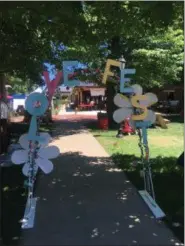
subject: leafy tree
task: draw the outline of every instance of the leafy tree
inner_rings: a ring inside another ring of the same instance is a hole
[[[136,67],[136,74],[135,78],[136,82],[148,87],[160,86],[170,82],[175,83],[182,77],[180,73],[183,67],[183,16],[184,2],[161,2],[157,1],[153,2],[131,2],[127,1],[113,2],[95,2],[85,2],[84,13],[85,18],[88,24],[89,29],[92,35],[91,40],[87,39],[82,41],[77,41],[63,53],[65,57],[76,58],[78,56],[81,62],[87,62],[90,68],[99,68],[103,72],[107,58],[118,59],[123,53],[126,60],[126,67]],[[115,91],[115,86],[109,83],[108,103],[109,104],[108,111],[111,124],[112,123],[111,116],[114,109],[113,98]],[[81,79],[90,80],[93,78],[100,83],[100,77],[91,73],[88,77],[83,74],[79,75]],[[100,47],[104,43],[104,48]],[[109,78],[109,82],[113,79]]]
[[[79,33],[80,27],[85,29],[84,24],[83,17],[80,10],[82,9],[80,2],[13,2],[10,4],[7,2],[0,2],[0,21],[1,25],[0,32],[0,50],[1,58],[0,69],[1,79],[0,83],[2,83],[4,75],[7,74],[11,76],[19,77],[25,80],[29,79],[35,82],[39,83],[41,79],[40,75],[43,69],[43,63],[47,61],[58,64],[59,62],[57,55],[55,53],[55,46],[62,43],[66,44],[70,43],[71,37],[75,38],[80,35],[83,35]]]
[[[137,70],[136,76],[136,80],[143,84],[147,80],[149,85],[163,85],[165,81],[176,82],[179,78],[182,67],[181,63],[183,55],[182,43],[183,27],[183,14],[184,2],[152,1],[145,2],[122,1],[110,2],[88,1],[82,2],[12,2],[11,5],[7,2],[0,3],[0,18],[1,24],[0,35],[1,39],[0,44],[0,49],[2,62],[0,64],[0,73],[22,78],[24,80],[28,78],[32,81],[39,83],[40,78],[40,74],[43,69],[43,62],[49,62],[55,64],[57,68],[61,68],[61,64],[62,60],[77,60],[87,63],[89,67],[103,69],[107,58],[117,59],[123,54],[126,60],[126,66],[131,67],[135,66]],[[112,98],[114,94],[114,85],[108,84],[113,87],[108,91],[112,93],[108,101],[112,103]]]
[[[9,89],[9,93],[27,93],[32,90],[33,84],[29,79],[24,80],[20,78],[12,76],[7,76],[8,84],[11,85],[12,88]]]
[[[183,70],[184,56],[184,39],[183,30],[179,29],[174,30],[174,28],[170,27],[163,33],[153,36],[149,36],[147,39],[143,40],[143,45],[137,49],[133,49],[132,55],[133,57],[133,65],[136,69],[137,73],[135,77],[136,77],[137,82],[146,87],[151,87],[155,86],[159,87],[165,84],[172,84],[181,82],[182,84],[181,78],[181,74]]]

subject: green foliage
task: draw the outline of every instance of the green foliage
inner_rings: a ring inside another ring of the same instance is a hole
[[[61,43],[67,44],[70,43],[71,35],[75,39],[81,29],[79,27],[83,28],[83,18],[80,13],[80,2],[24,2],[15,2],[11,4],[3,1],[0,5],[0,19],[1,25],[0,34],[1,38],[0,45],[1,60],[0,69],[0,73],[7,73],[11,75],[15,75],[24,79],[28,76],[30,79],[39,81],[40,75],[42,71],[44,62],[49,61],[55,63],[59,62],[55,53],[54,46]]]
[[[32,88],[33,84],[32,83],[29,79],[24,79],[26,80],[17,77],[9,76],[8,77],[8,84],[11,85],[12,88],[8,89],[9,93],[25,93],[29,92]]]
[[[146,39],[143,39],[140,48],[136,49],[133,49],[132,56],[133,54],[133,65],[136,69],[137,73],[135,77],[138,83],[146,87],[159,86],[166,84],[182,82],[181,79],[181,72],[183,71],[184,59],[184,39],[183,30],[179,29],[175,29],[170,26],[164,33],[160,33],[156,35],[150,36]]]
[[[147,80],[150,86],[157,85],[161,85],[168,82],[176,83],[179,79],[182,68],[183,52],[182,46],[183,40],[183,14],[184,2],[154,1],[145,2],[123,1],[110,2],[90,1],[83,2],[15,2],[10,5],[5,2],[0,3],[0,20],[2,24],[0,31],[1,40],[0,45],[1,61],[0,68],[0,72],[22,78],[24,80],[28,78],[33,81],[40,82],[40,75],[43,69],[43,62],[49,62],[55,64],[57,68],[61,69],[61,64],[63,60],[76,60],[87,63],[90,67],[104,69],[107,58],[117,59],[123,54],[127,62],[126,66],[135,66],[137,70],[136,80],[140,83]],[[60,45],[66,45],[66,50],[62,49]],[[107,46],[99,47],[103,44],[107,44]]]
[[[170,226],[173,231],[180,240],[184,241],[184,209],[183,211],[184,203],[184,172],[183,168],[177,165],[177,159],[183,151],[184,147],[183,141],[184,125],[183,119],[181,118],[171,117],[171,122],[168,126],[168,129],[163,129],[157,128],[148,130],[148,136],[150,151],[150,160],[152,169],[154,186],[156,198],[158,204],[166,214],[165,222]],[[124,171],[128,178],[135,186],[138,190],[143,189],[143,178],[140,177],[140,170],[142,170],[141,159],[140,157],[141,153],[138,146],[139,138],[137,135],[133,136],[126,136],[122,139],[118,139],[115,137],[118,131],[107,131],[97,130],[97,126],[96,127],[89,126],[93,134],[104,148],[111,156],[115,164]],[[174,222],[177,222],[181,225],[178,227],[174,227]]]
[[[135,78],[136,82],[148,87],[161,86],[167,83],[176,83],[181,82],[182,74],[184,50],[183,47],[184,42],[183,33],[183,16],[184,2],[158,2],[160,1],[140,2],[123,1],[117,2],[106,2],[106,3],[95,1],[97,2],[84,2],[84,15],[85,19],[88,24],[89,33],[85,40],[76,40],[63,54],[65,58],[79,58],[80,62],[87,62],[90,68],[99,68],[103,72],[107,58],[117,59],[123,54],[126,60],[126,67],[136,67],[136,74]],[[94,81],[100,83],[100,78],[92,73],[87,76],[81,73],[80,79],[84,81]],[[100,47],[101,44],[108,44],[104,48]]]

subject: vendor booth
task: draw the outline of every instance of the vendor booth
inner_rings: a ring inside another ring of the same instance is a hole
[[[80,86],[78,87],[74,87],[71,98],[71,100],[75,106],[76,107],[82,110],[83,109],[102,109],[105,103],[105,90],[107,90],[103,87],[98,87],[94,86],[92,87],[84,86]]]

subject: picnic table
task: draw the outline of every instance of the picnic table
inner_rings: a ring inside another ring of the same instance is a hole
[[[168,128],[167,125],[170,121],[164,118],[163,117],[161,113],[157,112],[155,112],[156,116],[156,125],[160,125],[163,129],[167,129]]]

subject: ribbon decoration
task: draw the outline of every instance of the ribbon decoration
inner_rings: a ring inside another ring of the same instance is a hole
[[[39,129],[37,117],[43,115],[47,109],[48,105],[48,101],[45,95],[40,93],[33,93],[28,96],[25,105],[27,110],[32,116],[31,120],[28,134],[24,134],[19,138],[19,142],[23,150],[18,150],[14,151],[11,157],[12,162],[17,165],[25,163],[24,164],[22,171],[24,175],[28,177],[27,185],[28,187],[28,196],[26,208],[23,221],[22,228],[33,228],[35,210],[36,202],[36,198],[33,197],[34,184],[35,182],[38,169],[40,167],[43,172],[47,174],[53,170],[53,164],[49,160],[57,157],[60,153],[59,149],[55,146],[48,146],[51,139],[50,135],[47,133],[39,133]]]
[[[144,190],[139,192],[142,197],[153,213],[157,219],[159,219],[165,216],[164,212],[160,208],[155,201],[155,196],[152,177],[151,164],[149,160],[149,150],[147,132],[147,128],[151,126],[156,120],[156,116],[154,112],[148,109],[151,105],[156,104],[158,100],[156,95],[152,93],[147,93],[142,95],[143,91],[142,87],[137,84],[125,88],[125,82],[127,82],[131,79],[124,78],[124,75],[129,73],[134,75],[135,71],[134,69],[127,69],[121,68],[120,92],[130,95],[127,97],[119,93],[114,97],[114,103],[119,107],[113,114],[113,118],[115,122],[120,123],[124,121],[127,117],[132,118],[130,122],[133,128],[134,128],[138,131],[139,139],[139,145],[141,152],[141,159],[143,166],[143,171],[142,171],[144,179]]]
[[[138,130],[139,140],[139,144],[141,151],[141,157],[143,165],[144,181],[144,186],[155,201],[155,196],[154,192],[151,172],[151,168],[149,160],[149,150],[147,136],[147,128],[151,126],[155,122],[156,118],[155,114],[152,110],[148,110],[148,106],[155,104],[158,100],[155,94],[151,93],[147,93],[142,96],[142,88],[138,85],[134,85],[129,88],[134,92],[135,96],[131,96],[128,98],[118,93],[114,98],[114,103],[120,108],[115,111],[113,115],[114,122],[120,123],[128,117],[132,118],[130,122],[132,127]],[[145,159],[144,156],[144,151],[145,153]]]

